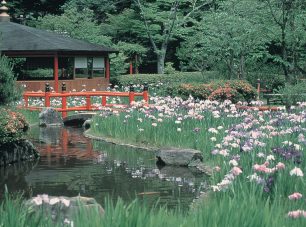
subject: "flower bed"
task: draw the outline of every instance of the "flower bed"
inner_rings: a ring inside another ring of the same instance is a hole
[[[183,100],[179,98],[170,98],[154,97],[150,99],[154,105],[147,107],[139,105],[122,112],[112,111],[107,115],[96,116],[93,121],[91,130],[96,134],[123,140],[132,143],[138,143],[163,147],[182,147],[198,149],[203,152],[205,162],[210,164],[214,168],[211,190],[217,193],[222,193],[221,203],[228,196],[244,193],[252,198],[264,201],[268,199],[281,204],[282,212],[287,211],[282,215],[292,218],[304,217],[306,207],[305,203],[290,201],[291,200],[300,200],[300,196],[306,196],[304,174],[306,167],[303,153],[306,148],[306,103],[301,103],[288,113],[283,109],[277,112],[252,110],[254,109],[239,110],[231,101],[220,102],[207,100],[197,102],[193,99]]]
[[[29,126],[24,117],[21,113],[12,111],[12,110],[5,108],[0,108],[0,145],[10,142],[13,142],[21,139],[24,133],[28,128]]]

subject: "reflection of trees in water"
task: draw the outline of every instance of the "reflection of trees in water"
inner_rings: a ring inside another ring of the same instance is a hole
[[[0,168],[0,199],[3,198],[3,195],[5,191],[5,184],[7,187],[9,192],[15,192],[19,191],[24,193],[25,196],[30,196],[32,190],[31,185],[29,185],[25,179],[25,176],[29,174],[36,166],[38,164],[38,160],[36,160],[36,161],[16,163],[5,168]]]

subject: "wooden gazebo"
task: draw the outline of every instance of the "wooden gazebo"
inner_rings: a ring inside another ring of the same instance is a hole
[[[103,90],[109,85],[110,71],[110,67],[109,54],[119,52],[114,49],[71,38],[63,35],[47,31],[37,29],[19,24],[10,22],[10,17],[7,13],[6,1],[2,1],[0,9],[0,53],[14,59],[17,66],[19,66],[16,73],[18,76],[17,83],[21,84],[27,91],[36,91],[43,90],[47,81],[55,91],[59,91],[60,84],[66,82],[67,91],[76,90],[76,91],[97,89],[95,90]]]

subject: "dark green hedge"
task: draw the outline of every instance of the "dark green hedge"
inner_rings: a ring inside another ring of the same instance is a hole
[[[159,83],[166,84],[170,84],[193,83],[206,83],[212,80],[212,79],[219,78],[219,74],[216,72],[206,72],[202,74],[203,73],[197,72],[177,72],[173,74],[147,74],[127,75],[123,75],[111,78],[111,83],[114,85],[123,86],[127,86],[132,83],[133,84],[142,84],[146,82],[150,84],[152,86],[158,85]]]

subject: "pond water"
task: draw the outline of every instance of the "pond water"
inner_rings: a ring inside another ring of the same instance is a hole
[[[204,175],[183,167],[172,167],[166,166],[161,168],[156,165],[155,155],[151,152],[119,146],[99,141],[93,141],[84,137],[82,129],[69,127],[70,128],[40,128],[36,127],[32,128],[28,136],[40,152],[41,156],[39,160],[35,162],[27,162],[15,164],[5,168],[0,168],[0,198],[3,197],[5,184],[10,192],[22,191],[26,197],[39,194],[48,194],[54,196],[76,196],[80,194],[82,196],[94,197],[99,203],[103,204],[106,197],[111,197],[114,201],[119,197],[128,202],[133,201],[136,197],[150,206],[156,205],[157,200],[159,205],[165,205],[171,208],[179,207],[186,210],[191,203],[207,185],[207,177]]]

